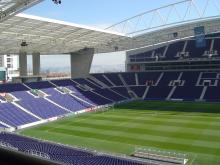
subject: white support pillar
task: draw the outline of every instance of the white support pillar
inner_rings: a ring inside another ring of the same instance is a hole
[[[32,56],[33,70],[33,75],[35,76],[39,76],[40,74],[40,53],[38,52],[33,52]]]
[[[86,48],[77,52],[74,52],[70,54],[71,68],[71,78],[74,78],[87,77],[89,74],[92,62],[94,54],[94,49],[92,48]]]
[[[19,55],[19,64],[20,76],[27,76],[27,52],[23,50],[20,50]]]

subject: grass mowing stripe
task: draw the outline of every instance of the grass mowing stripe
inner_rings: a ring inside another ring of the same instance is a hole
[[[136,110],[134,109],[143,110],[149,109],[156,110],[171,110],[174,112],[196,112],[210,113],[219,113],[220,111],[220,105],[219,103],[215,103],[197,102],[182,102],[164,101],[145,101],[147,102],[139,101],[133,101],[135,102],[130,102],[126,104],[123,104],[117,105],[114,107],[121,109],[131,109]]]
[[[195,152],[200,153],[211,154],[219,156],[220,154],[220,148],[216,149],[215,149],[208,147],[195,146],[180,144],[177,145],[170,142],[161,142],[153,140],[144,140],[128,137],[124,137],[119,135],[117,136],[110,135],[106,136],[100,133],[96,133],[80,131],[69,132],[69,130],[65,129],[60,129],[60,128],[55,130],[51,130],[48,132],[57,132],[68,135],[72,135],[82,137],[92,138],[99,139],[116,142],[126,143],[136,145],[146,146],[150,146],[155,147],[168,149],[175,150],[179,150],[189,152]]]
[[[219,119],[220,115],[217,113],[201,113],[187,112],[189,113],[181,112],[175,112],[167,110],[165,111],[150,110],[148,109],[142,110],[126,109],[116,109],[118,110],[108,112],[111,116],[111,114],[115,114],[122,115],[126,113],[126,116],[141,115],[146,116],[156,114],[158,114],[167,118],[172,117],[170,116],[180,115],[180,119],[182,117],[191,119],[196,120],[202,121],[206,121],[210,119],[214,121],[219,122]]]
[[[140,125],[143,124],[147,125],[147,127],[151,127],[158,131],[163,130],[172,130],[179,131],[177,130],[182,129],[186,130],[183,132],[197,132],[199,130],[205,130],[202,128],[199,129],[197,128],[186,127],[174,125],[167,125],[163,123],[163,124],[158,122],[154,122],[153,124],[149,122],[150,123],[145,122],[147,123],[139,123]],[[81,121],[84,123],[94,123],[101,124],[105,123],[106,124],[113,125],[113,126],[121,124],[121,123],[125,121],[110,121],[98,119],[99,120],[93,120]],[[218,130],[206,130],[206,134],[211,135],[220,135],[220,131]],[[137,125],[137,123],[139,122],[135,121]]]
[[[181,130],[182,133],[192,134],[193,137],[195,133],[199,131],[203,131],[203,135],[204,135],[208,136],[213,137],[214,140],[216,136],[217,140],[220,135],[220,133],[218,130],[212,131],[214,130],[204,129],[198,129],[187,127],[173,126],[159,125],[162,123],[153,124],[147,123],[149,124],[143,124],[148,126],[144,128],[145,129],[140,131],[154,131],[159,132],[161,131],[166,134],[164,131],[176,133],[181,132],[179,131],[177,130]],[[72,122],[68,122],[68,125],[73,125],[74,127],[74,123],[82,123],[87,123],[92,125],[94,123],[104,125],[117,126],[122,124],[126,126],[127,127],[132,127],[133,123],[123,123],[122,121],[117,121],[111,122],[104,120],[100,120],[88,119],[86,120],[76,120],[78,121],[73,120]],[[52,123],[53,125],[53,127],[60,126],[59,124],[54,125],[54,123]],[[142,127],[142,124],[140,124],[137,126]],[[42,129],[46,126],[42,126],[41,129]],[[134,123],[137,124],[135,121]],[[137,130],[139,130],[138,127]],[[182,135],[181,133],[179,134]],[[38,129],[37,127],[36,129]],[[46,127],[45,129],[47,129]]]
[[[69,127],[71,128],[77,126],[87,128],[94,128],[106,130],[115,131],[113,130],[124,132],[130,132],[138,134],[148,134],[158,136],[162,135],[165,136],[169,137],[170,136],[178,138],[185,138],[193,140],[197,140],[198,139],[206,141],[214,141],[219,142],[220,136],[212,135],[204,135],[201,133],[197,132],[189,133],[181,131],[175,131],[177,130],[172,131],[168,130],[162,130],[158,131],[151,127],[152,128],[141,128],[141,126],[136,127],[122,126],[113,126],[106,124],[102,124],[102,125],[94,123],[76,123],[72,124],[64,125],[64,127]],[[52,126],[46,126],[48,127],[40,128],[38,129],[44,131],[50,129],[54,129],[54,127]]]
[[[182,122],[177,121],[179,120],[174,121],[170,121],[165,118],[160,118],[160,116],[155,116],[156,119],[140,119],[136,121],[135,122],[143,124],[148,124],[146,123],[153,124],[157,124],[163,121],[167,121],[163,124],[170,126],[177,125],[181,127],[182,126],[184,127],[186,123],[188,124],[190,124],[190,127],[193,128],[202,129],[202,128],[207,126],[208,123],[200,124],[195,123],[190,121],[189,119],[188,122],[189,123],[185,122],[184,123]],[[93,117],[93,119],[100,120],[117,121],[122,121],[127,122],[131,120],[130,118],[119,117],[115,118],[114,117],[110,117],[107,115],[105,116],[97,116]],[[218,130],[220,129],[220,126],[212,125],[210,125],[209,129]],[[175,117],[177,117],[176,115]]]
[[[108,130],[96,128],[88,128],[75,126],[75,127],[68,128],[64,127],[60,127],[60,129],[64,129],[69,130],[69,132],[81,131],[85,132],[94,133],[99,133],[105,136],[113,135],[117,135],[116,136],[120,134],[120,136],[125,137],[135,137],[137,141],[138,140],[149,140],[153,139],[156,141],[165,142],[169,141],[177,145],[181,144],[197,146],[213,148],[213,149],[216,148],[216,149],[220,148],[220,146],[219,142],[213,141],[205,141],[200,139],[193,141],[191,139],[183,138],[178,138],[171,136],[152,135],[150,134],[139,134],[131,132],[125,132],[114,130]],[[47,131],[52,131],[55,129],[51,129]]]
[[[166,118],[167,121],[172,122],[185,123],[190,121],[193,124],[203,125],[208,124],[203,122],[205,121],[193,120],[186,118],[180,118],[183,117],[181,114],[173,115],[169,116],[169,117],[158,114],[156,116],[155,112],[154,114],[145,115],[144,117],[142,114],[142,118],[144,118],[140,120],[147,120],[151,119],[152,115],[153,116],[157,117],[153,119],[156,121],[164,118]],[[134,115],[136,114],[135,112],[137,111],[134,111],[134,114],[130,116],[127,116],[127,113],[126,116],[117,114],[106,114],[106,117],[113,118],[122,118],[122,117],[126,119],[134,118],[135,117],[140,115]],[[217,126],[219,130],[220,126],[220,122],[219,120],[217,121],[213,121],[211,117],[210,120],[206,120],[206,122],[210,121],[210,123],[211,121],[213,126]],[[101,117],[99,116],[95,115],[98,117]],[[178,116],[178,121],[177,119]]]
[[[183,123],[190,121],[192,123],[191,126],[192,128],[194,123],[196,124],[194,125],[198,127],[201,126],[201,127],[207,125],[207,123],[201,122],[201,121],[197,123],[195,120],[191,121],[188,119],[179,119],[182,116],[180,115],[172,115],[168,118],[167,116],[159,115],[148,115],[146,119],[139,119],[139,121],[143,120],[148,121],[157,121],[166,118],[167,122],[171,124],[173,122],[175,123],[173,124],[180,123],[178,122]],[[87,115],[84,116],[84,115],[77,118],[76,117],[74,121],[77,121],[83,119],[96,119],[105,118],[105,120],[112,118],[116,118],[122,121],[122,120],[125,121],[128,119],[127,121],[132,120],[133,120],[134,116],[135,117],[137,116],[135,115],[137,111],[133,111],[133,115],[131,117],[127,117],[127,113],[125,117],[116,113],[117,116],[112,116],[108,114],[112,112],[110,111],[104,114],[105,115],[103,118],[103,114],[98,113],[94,113]],[[209,128],[212,129],[210,128],[216,129],[214,128],[219,129],[220,126],[217,125],[220,124],[220,123],[219,119],[218,122],[215,122],[211,119],[210,118],[211,123],[209,124],[213,125]],[[60,124],[68,122],[68,121],[60,121],[56,123],[59,124]],[[178,119],[179,120],[174,119],[178,117]],[[154,117],[152,120],[152,116],[154,116]],[[125,119],[125,120],[122,119],[126,118]],[[123,114],[124,116],[124,113]],[[151,119],[148,119],[149,118]]]
[[[131,119],[123,121],[124,122],[128,122],[129,124],[130,120],[134,120],[135,121],[135,123],[139,123],[141,127],[142,124],[156,125],[154,126],[162,124],[159,122],[158,124],[158,121],[153,121],[153,118],[150,120],[154,122],[149,122],[145,121],[144,123],[139,121],[141,120],[139,117],[138,121],[136,121],[135,120],[134,118],[132,119]],[[95,122],[100,123],[94,119],[96,119],[94,116],[91,121],[91,119],[84,120],[83,122],[89,122],[90,124]],[[109,121],[113,121],[113,120],[111,120],[103,119],[104,123],[111,124],[111,125],[115,124],[116,120],[115,119],[114,122],[107,122]],[[179,125],[176,126],[181,127],[179,128],[178,128],[179,130],[182,127],[184,127],[188,128],[189,127],[183,124]],[[78,122],[78,120],[72,120],[74,121],[70,121],[67,123],[72,123],[70,124]],[[204,127],[206,127],[212,123],[210,121],[210,124],[208,124],[204,125],[201,129],[204,130]],[[211,131],[213,128],[214,127],[210,126],[207,128]],[[117,125],[119,121],[121,124],[122,120],[117,120],[117,124],[116,122]],[[189,121],[190,128],[193,128],[190,122]],[[184,132],[188,132],[190,130],[185,129]],[[98,118],[99,121],[100,119],[102,124],[103,123],[101,118]],[[59,123],[59,122],[57,123],[55,124],[57,125],[63,125]],[[192,130],[192,134],[195,130],[190,129]],[[167,126],[171,125],[171,126],[175,124],[170,125],[172,124],[170,124]],[[66,124],[67,122],[63,123]],[[166,123],[163,124],[166,125]]]

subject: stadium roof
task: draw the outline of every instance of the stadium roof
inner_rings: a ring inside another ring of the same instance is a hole
[[[184,38],[193,36],[194,32],[194,27],[200,26],[204,26],[207,34],[219,32],[220,30],[220,18],[216,18],[208,19],[200,21],[196,21],[188,23],[184,23],[180,25],[167,28],[164,28],[143,34],[131,37],[121,33],[108,30],[103,30],[87,26],[61,21],[29,15],[23,14],[19,14],[0,23],[0,54],[18,54],[21,49],[21,43],[24,41],[29,45],[25,48],[28,54],[35,52],[39,52],[42,54],[66,54],[80,50],[86,48],[95,48],[95,53],[104,53],[109,52],[129,50],[139,48],[157,43],[167,42],[171,40]],[[178,31],[178,37],[173,39],[172,34]]]
[[[34,5],[43,1],[44,0],[0,0],[0,22],[1,22],[20,12]]]
[[[96,53],[105,52],[112,52],[116,50],[125,50],[122,46],[113,44],[115,41],[123,39],[129,40],[129,38],[122,34],[117,32],[113,32],[108,30],[102,30],[82,25],[61,21],[29,15],[23,14],[19,14],[0,23],[0,54],[18,54],[21,48],[21,44],[24,40],[28,45],[26,48],[27,53],[31,53],[38,50],[42,54],[63,54],[77,51],[84,48],[95,48]]]
[[[28,54],[35,52],[39,52],[42,54],[68,54],[86,48],[94,48],[96,53],[105,53],[109,52],[130,50],[162,43],[169,41],[177,40],[194,36],[194,28],[200,26],[204,26],[206,35],[207,34],[220,32],[220,8],[217,4],[213,3],[217,11],[212,14],[214,15],[205,15],[206,11],[211,8],[205,7],[204,10],[198,11],[198,7],[193,0],[185,0],[152,10],[145,12],[114,25],[104,30],[82,25],[35,16],[23,14],[12,16],[15,12],[11,9],[15,8],[15,11],[24,10],[26,3],[26,8],[44,0],[19,0],[15,1],[11,0],[0,0],[0,9],[8,13],[13,13],[6,18],[0,19],[0,54],[18,54],[21,49],[21,43],[25,41],[27,45],[25,48]],[[146,15],[150,15],[147,20],[153,20],[149,25],[143,24],[146,18],[142,20]],[[185,17],[193,11],[197,11],[197,17]],[[179,15],[179,18],[168,22],[170,15]],[[163,9],[167,9],[168,13],[165,18],[161,17]],[[154,20],[158,20],[159,17],[159,24],[155,24],[154,25]],[[177,10],[180,4],[182,13]],[[174,33],[179,35],[174,37]],[[185,8],[181,6],[185,4]],[[190,6],[190,10],[186,6]],[[1,16],[4,12],[0,12]]]

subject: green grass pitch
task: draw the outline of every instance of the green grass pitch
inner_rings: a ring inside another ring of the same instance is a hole
[[[146,101],[137,101],[116,106],[108,111],[84,114],[76,117],[70,117],[65,119],[28,129],[18,132],[21,134],[56,142],[77,146],[89,148],[101,151],[127,154],[129,155],[134,152],[136,146],[147,148],[161,149],[174,152],[185,153],[190,157],[190,162],[187,164],[204,165],[220,165],[220,104],[208,103],[194,103],[172,102]]]

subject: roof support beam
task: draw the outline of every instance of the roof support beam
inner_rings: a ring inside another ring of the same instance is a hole
[[[27,76],[27,52],[24,50],[20,50],[19,55],[19,63],[20,77],[25,76]]]
[[[71,78],[87,77],[89,75],[92,62],[94,54],[94,49],[92,48],[86,48],[76,52],[74,52],[70,54],[71,70]]]
[[[33,70],[33,75],[35,76],[39,76],[40,74],[40,53],[38,52],[33,52],[32,56]]]

